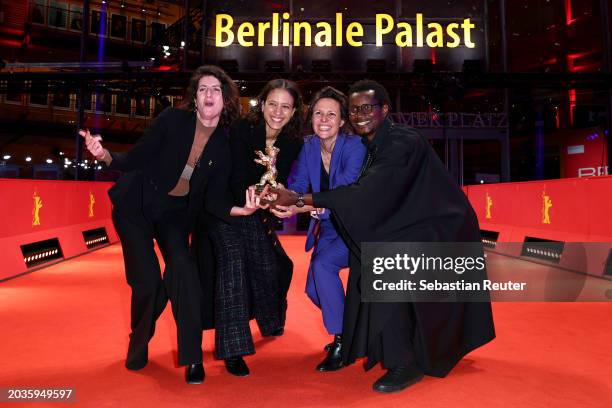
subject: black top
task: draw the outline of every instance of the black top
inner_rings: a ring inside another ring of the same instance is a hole
[[[320,191],[328,191],[330,184],[330,178],[329,174],[324,167],[323,160],[321,160],[321,166],[320,187]],[[341,231],[340,230],[334,215],[332,211],[329,215],[329,219],[333,225],[336,231]],[[325,210],[328,211],[330,210]]]
[[[126,172],[108,192],[115,209],[128,215],[136,216],[140,214],[153,203],[156,196],[167,195],[176,185],[188,160],[195,134],[196,117],[193,112],[169,107],[161,113],[145,131],[143,135],[129,151],[123,153],[111,152],[113,159],[109,168]],[[226,128],[217,127],[204,148],[199,161],[190,180],[189,207],[189,215],[192,219],[202,209],[218,218],[229,220],[232,202],[228,187],[231,170],[231,158]]]
[[[265,172],[265,166],[255,163],[256,156],[255,151],[260,150],[265,153],[266,143],[265,124],[253,125],[246,119],[240,119],[234,123],[230,129],[230,143],[233,165],[232,169],[231,186],[235,202],[239,206],[244,205],[246,189],[250,186],[259,183],[261,177]],[[286,186],[288,177],[293,163],[297,158],[303,144],[302,136],[292,139],[282,136],[276,139],[274,145],[280,149],[277,157],[276,166],[278,173],[276,181]]]
[[[328,191],[329,189],[329,174],[326,170],[323,163],[323,160],[321,160],[321,166],[320,187],[320,191]]]

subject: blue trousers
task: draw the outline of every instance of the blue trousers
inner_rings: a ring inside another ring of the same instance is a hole
[[[321,223],[319,239],[314,247],[308,272],[305,291],[314,304],[322,310],[324,325],[329,334],[341,334],[342,330],[345,292],[339,275],[340,269],[348,267],[348,249],[329,220],[322,220]]]

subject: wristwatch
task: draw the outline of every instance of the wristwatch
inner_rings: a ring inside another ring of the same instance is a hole
[[[296,207],[301,208],[305,205],[304,200],[304,196],[302,193],[298,193],[298,195],[296,203],[295,202]]]

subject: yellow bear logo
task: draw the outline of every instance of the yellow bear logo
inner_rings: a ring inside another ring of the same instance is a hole
[[[542,211],[542,223],[545,224],[551,224],[550,213],[550,209],[553,205],[552,201],[549,195],[548,196],[544,190],[542,193],[542,200],[543,200],[541,213]]]
[[[41,198],[37,193],[35,190],[33,197],[33,205],[32,216],[33,214],[32,226],[36,226],[41,225],[40,218],[40,210],[43,206],[43,203]]]

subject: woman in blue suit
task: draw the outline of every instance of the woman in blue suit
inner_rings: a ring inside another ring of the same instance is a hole
[[[358,177],[366,150],[359,137],[345,134],[341,130],[347,121],[347,99],[344,94],[332,87],[325,87],[314,95],[310,105],[309,116],[315,134],[306,137],[298,158],[294,181],[288,187],[299,193],[318,192],[353,183]],[[326,348],[327,356],[317,367],[317,371],[333,371],[342,368],[341,350],[342,346],[342,326],[344,306],[344,290],[339,275],[340,270],[348,266],[348,249],[338,233],[336,221],[330,211],[306,206],[299,207],[295,206],[287,207],[278,206],[276,210],[272,210],[278,217],[285,218],[296,213],[310,211],[313,216],[309,227],[306,244],[306,252],[314,247],[307,278],[306,292],[315,305],[322,310],[324,324],[328,332],[334,336],[333,343]]]

